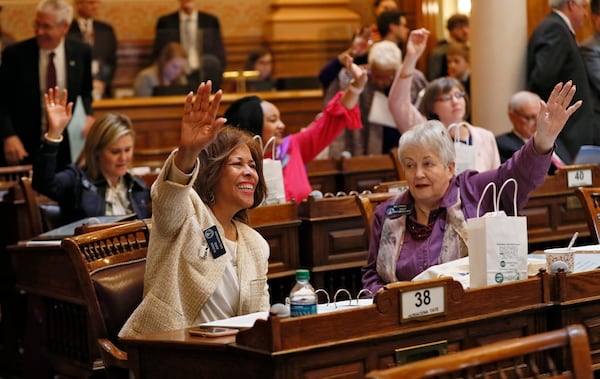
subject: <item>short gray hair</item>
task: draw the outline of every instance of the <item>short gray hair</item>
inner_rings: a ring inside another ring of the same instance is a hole
[[[64,0],[43,0],[38,3],[37,10],[38,13],[51,13],[56,15],[58,25],[63,23],[69,25],[71,24],[73,17],[73,7],[69,3]]]
[[[400,139],[398,149],[398,156],[402,165],[405,166],[402,158],[405,151],[410,147],[436,151],[446,165],[448,165],[456,160],[454,145],[453,141],[444,125],[439,120],[429,120],[425,122],[417,125],[402,134]]]
[[[371,48],[369,52],[368,58],[368,62],[369,66],[376,64],[382,68],[398,69],[402,63],[402,54],[398,46],[394,43],[390,41],[381,41],[374,44]]]
[[[529,91],[519,91],[512,95],[509,100],[508,107],[509,111],[519,110],[523,104],[528,103],[538,102],[542,99],[537,94]]]

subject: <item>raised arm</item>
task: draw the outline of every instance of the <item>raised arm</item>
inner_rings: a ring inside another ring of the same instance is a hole
[[[366,69],[360,67],[353,62],[351,57],[347,56],[344,60],[344,64],[347,71],[351,74],[353,78],[349,85],[346,89],[340,101],[346,109],[353,109],[357,104],[359,100],[360,95],[364,88],[368,79]]]
[[[406,54],[403,63],[397,73],[392,85],[388,98],[388,105],[395,122],[397,128],[402,133],[408,130],[417,124],[425,121],[425,118],[412,103],[411,94],[412,77],[415,73],[417,61],[424,52],[430,32],[423,28],[411,31],[406,48]]]
[[[188,173],[192,171],[197,160],[199,153],[215,139],[218,131],[225,124],[226,119],[222,117],[216,118],[222,95],[222,90],[216,92],[211,103],[210,98],[212,83],[210,80],[200,84],[195,99],[192,91],[186,96],[182,120],[180,142],[178,152],[174,159],[175,165],[183,172]]]
[[[553,89],[547,102],[541,101],[541,107],[537,117],[537,128],[534,137],[534,144],[536,151],[540,154],[546,154],[553,148],[555,141],[568,119],[582,104],[582,99],[569,106],[576,91],[576,87],[570,80],[566,84],[560,83],[556,84]]]

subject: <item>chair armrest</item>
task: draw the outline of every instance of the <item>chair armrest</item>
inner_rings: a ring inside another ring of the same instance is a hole
[[[105,366],[116,366],[126,368],[128,368],[128,357],[127,352],[120,349],[116,346],[109,340],[104,338],[99,338],[98,342],[102,356],[105,361]]]

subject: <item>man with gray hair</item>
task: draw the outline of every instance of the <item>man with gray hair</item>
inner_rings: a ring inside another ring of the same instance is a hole
[[[496,137],[499,152],[502,164],[511,157],[517,151],[535,134],[537,127],[537,116],[541,107],[540,98],[537,94],[527,91],[519,91],[512,95],[509,100],[508,107],[508,115],[513,127],[511,131]],[[555,140],[556,147],[552,157],[552,163],[548,173],[553,174],[555,170],[571,162],[571,158],[567,150],[560,140]]]
[[[579,100],[583,100],[583,105],[568,121],[557,140],[563,142],[569,152],[570,156],[576,156],[581,145],[588,144],[598,144],[600,121],[593,109],[593,100],[584,61],[580,53],[575,36],[575,31],[584,25],[589,0],[549,0],[553,11],[545,17],[535,29],[528,43],[527,58],[527,89],[539,95],[543,100],[547,99],[556,83],[571,81],[577,86],[577,91],[572,101],[574,103]]]
[[[68,91],[68,102],[75,102],[80,95],[87,115],[92,113],[92,97],[91,50],[89,45],[65,38],[73,17],[73,7],[65,0],[42,0],[37,7],[34,23],[34,37],[10,46],[3,51],[0,69],[0,108],[0,136],[2,140],[2,152],[0,156],[0,165],[31,164],[37,159],[45,129],[45,117],[42,109],[43,97],[48,88],[57,86]],[[64,133],[65,142],[59,145],[56,171],[60,171],[76,157],[71,157],[68,133]],[[89,115],[85,126],[91,125],[92,119]]]

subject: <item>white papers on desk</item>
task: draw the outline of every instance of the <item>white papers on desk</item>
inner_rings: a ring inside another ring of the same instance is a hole
[[[374,94],[368,118],[368,122],[389,127],[395,128],[395,123],[392,116],[388,106],[388,100],[387,96],[383,93],[379,91],[375,91]]]
[[[267,320],[270,312],[256,312],[248,314],[210,322],[204,323],[199,326],[203,326],[228,327],[231,328],[249,328],[253,327],[257,319]]]
[[[360,307],[371,305],[373,304],[373,298],[362,298],[360,299],[355,299],[338,301],[335,303],[326,303],[317,305],[317,314],[329,313],[332,312],[353,309]]]
[[[465,257],[438,265],[432,266],[412,279],[412,281],[429,280],[444,277],[451,277],[456,281],[460,283],[464,289],[470,288],[469,263],[468,257]],[[546,264],[545,255],[529,254],[528,257],[528,263],[527,274],[530,276],[536,275],[540,268],[545,268]]]

